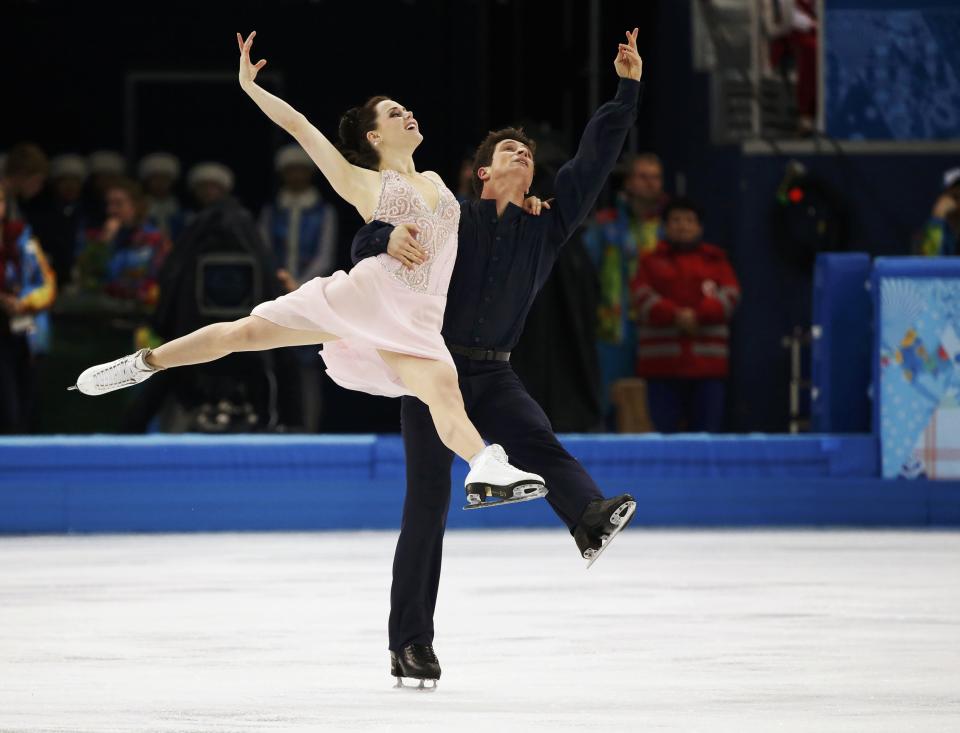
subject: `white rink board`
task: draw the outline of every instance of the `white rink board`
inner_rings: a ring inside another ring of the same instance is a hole
[[[448,533],[435,644],[444,672],[435,694],[391,690],[385,632],[395,532],[31,537],[0,537],[0,731],[165,731],[586,731],[960,731],[960,533],[848,532],[684,532],[629,529],[588,573],[563,531],[465,531]]]

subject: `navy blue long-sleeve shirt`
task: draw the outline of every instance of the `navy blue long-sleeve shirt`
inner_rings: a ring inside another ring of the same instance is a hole
[[[635,121],[643,82],[621,78],[615,98],[598,109],[585,128],[576,155],[559,169],[554,182],[554,198],[549,209],[536,216],[526,214],[511,202],[498,219],[495,200],[483,199],[461,204],[457,257],[448,290],[442,333],[448,344],[509,352],[516,344],[533,301],[546,280],[562,246],[590,212],[621,151],[628,132]],[[351,254],[354,263],[386,252],[392,225],[375,220],[362,227],[353,240]]]

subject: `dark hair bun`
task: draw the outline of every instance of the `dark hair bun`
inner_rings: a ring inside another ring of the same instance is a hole
[[[347,110],[340,119],[338,131],[340,149],[345,158],[352,164],[359,165],[359,159],[361,155],[362,139],[359,122],[360,110],[356,106]]]
[[[367,133],[376,128],[376,105],[388,97],[379,96],[370,98],[362,107],[353,107],[347,110],[341,117],[338,129],[340,151],[349,162],[355,165],[373,170],[377,170],[379,166],[379,154],[366,137]]]
[[[359,122],[359,110],[356,106],[347,110],[341,117],[338,130],[340,141],[345,144],[354,143],[357,137]]]

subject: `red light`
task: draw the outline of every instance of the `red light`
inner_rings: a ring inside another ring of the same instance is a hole
[[[802,201],[804,197],[804,192],[801,188],[797,187],[792,187],[788,192],[788,196],[789,200],[793,203],[798,203]]]

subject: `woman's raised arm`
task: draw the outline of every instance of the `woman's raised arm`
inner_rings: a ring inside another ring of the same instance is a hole
[[[375,172],[350,164],[331,142],[299,112],[283,100],[271,94],[255,83],[256,74],[267,64],[265,58],[253,64],[250,59],[250,50],[256,33],[254,30],[245,41],[237,34],[238,45],[240,50],[239,83],[241,87],[270,119],[294,137],[316,164],[338,194],[349,203],[356,207],[366,220],[375,207],[380,177]]]

